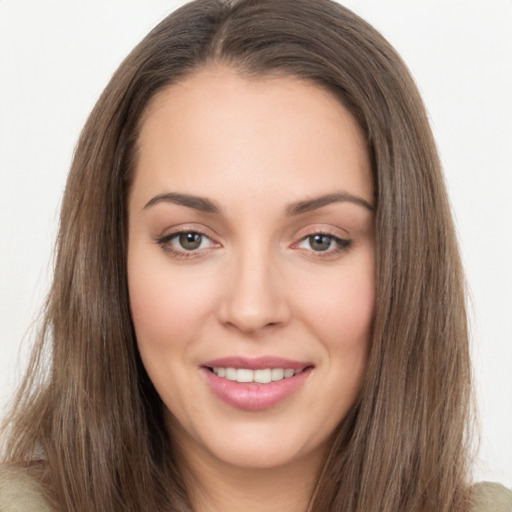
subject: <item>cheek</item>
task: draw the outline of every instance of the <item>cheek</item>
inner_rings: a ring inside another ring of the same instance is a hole
[[[194,334],[194,329],[200,325],[206,317],[212,301],[209,284],[194,272],[180,272],[172,268],[163,257],[149,258],[133,249],[128,262],[128,279],[131,313],[137,338],[139,345],[148,344],[163,349],[168,348],[169,343],[184,343]]]
[[[366,346],[370,336],[375,310],[375,286],[372,266],[365,266],[359,271],[350,271],[323,281],[323,286],[319,286],[319,282],[309,284],[307,293],[297,291],[297,296],[302,296],[302,302],[300,306],[309,319],[309,323],[321,336],[325,342],[338,348],[354,349],[361,348],[366,352]]]
[[[356,341],[361,338],[367,339],[369,336],[374,315],[375,305],[375,291],[373,281],[366,281],[362,279],[357,282],[351,280],[345,284],[344,288],[333,293],[334,297],[332,303],[337,305],[336,312],[332,310],[332,321],[337,325],[338,331],[344,332]]]

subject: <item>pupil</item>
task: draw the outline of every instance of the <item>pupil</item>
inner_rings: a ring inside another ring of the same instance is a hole
[[[331,238],[330,236],[318,234],[319,235],[313,235],[310,239],[310,244],[313,250],[320,251],[324,251],[330,248]]]
[[[202,236],[197,233],[182,233],[179,237],[179,241],[181,246],[185,249],[189,250],[193,250],[199,248],[202,240]]]

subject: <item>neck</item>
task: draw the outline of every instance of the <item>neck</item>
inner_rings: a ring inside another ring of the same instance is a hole
[[[187,489],[190,497],[194,512],[262,512],[306,512],[315,486],[323,459],[309,457],[276,467],[260,468],[232,466],[204,452],[192,453],[185,449],[187,465],[183,472]]]

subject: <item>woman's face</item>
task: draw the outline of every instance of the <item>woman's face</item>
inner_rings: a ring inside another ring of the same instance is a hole
[[[128,279],[132,315],[141,357],[148,374],[167,409],[169,429],[188,455],[241,467],[268,468],[303,461],[321,461],[328,438],[352,406],[360,388],[367,359],[375,301],[373,192],[368,155],[362,134],[353,118],[332,95],[305,81],[285,77],[249,80],[226,68],[208,68],[156,95],[142,122],[136,168],[129,203]]]

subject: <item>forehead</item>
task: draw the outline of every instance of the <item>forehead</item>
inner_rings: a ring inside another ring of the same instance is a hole
[[[263,187],[286,187],[288,192],[304,195],[304,188],[317,188],[310,194],[331,192],[339,179],[339,188],[351,188],[350,192],[361,196],[371,202],[373,197],[373,188],[365,140],[357,123],[337,98],[316,84],[292,77],[277,76],[254,79],[244,77],[232,69],[218,67],[204,69],[159,92],[149,105],[141,122],[134,187],[155,188],[183,188],[199,186],[213,192],[228,184],[256,191]]]

